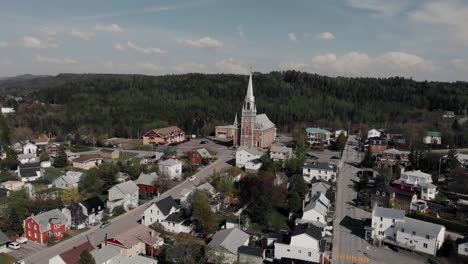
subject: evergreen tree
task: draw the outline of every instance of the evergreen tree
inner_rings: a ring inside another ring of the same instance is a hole
[[[447,158],[446,159],[447,165],[449,169],[454,169],[459,163],[457,157],[458,153],[454,146],[452,145],[449,150],[447,154]]]
[[[5,145],[4,150],[6,154],[6,158],[2,160],[1,159],[0,166],[3,169],[12,170],[16,170],[18,166],[19,163],[17,153],[12,149]]]
[[[309,189],[302,175],[296,174],[291,177],[290,178],[289,182],[290,182],[289,188],[290,192],[294,192],[298,194],[301,200],[302,200],[306,197],[305,196]]]
[[[347,138],[344,132],[342,131],[338,137],[336,141],[337,146],[340,151],[343,151],[345,147],[347,140]]]
[[[78,264],[96,264],[96,262],[94,258],[90,253],[88,250],[84,250],[80,255],[78,262]]]
[[[215,216],[211,209],[208,196],[204,191],[196,190],[195,191],[192,196],[192,216],[196,218],[199,222],[201,231],[205,233],[205,234],[209,234],[216,230],[216,221]]]
[[[63,146],[61,146],[58,151],[57,155],[54,160],[53,165],[54,167],[63,168],[67,166],[68,164],[68,159],[67,155]]]
[[[8,231],[14,234],[16,234],[21,235],[23,232],[23,223],[16,209],[18,208],[11,208],[8,217],[9,224],[8,227]]]
[[[294,191],[293,191],[289,193],[288,198],[288,208],[289,212],[297,212],[301,210],[302,208],[302,201],[298,193]]]

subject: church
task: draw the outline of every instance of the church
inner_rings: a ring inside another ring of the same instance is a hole
[[[219,126],[215,127],[215,136],[219,139],[232,139],[234,147],[253,148],[251,147],[266,148],[271,147],[275,139],[277,130],[275,124],[270,120],[266,114],[261,114],[257,115],[257,112],[253,90],[252,75],[250,73],[247,92],[242,109],[242,114],[240,123],[240,127],[238,123],[237,115],[236,113],[233,125]]]

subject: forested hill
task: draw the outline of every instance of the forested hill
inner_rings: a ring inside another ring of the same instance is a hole
[[[61,74],[53,77],[26,78],[18,82],[0,82],[0,90],[4,94],[22,95],[27,100],[37,100],[47,104],[42,106],[35,104],[21,104],[11,122],[16,126],[28,126],[35,131],[49,131],[59,134],[67,133],[82,128],[111,136],[138,136],[147,129],[170,124],[178,125],[190,133],[207,133],[213,130],[215,125],[233,121],[235,112],[240,112],[243,99],[247,88],[248,76],[244,75],[216,74],[193,74],[158,76],[95,74]],[[401,123],[420,118],[421,113],[437,109],[450,110],[460,113],[468,106],[468,83],[419,82],[401,78],[391,78],[387,79],[330,77],[292,71],[287,72],[255,73],[253,78],[254,92],[259,113],[265,112],[280,129],[287,130],[295,123],[302,122],[310,124],[335,124],[343,126],[351,122],[376,123]]]

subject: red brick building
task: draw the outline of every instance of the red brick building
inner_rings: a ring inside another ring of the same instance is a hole
[[[159,188],[161,185],[161,180],[157,174],[158,173],[154,172],[149,174],[141,173],[137,180],[135,182],[139,188],[139,192],[140,194],[144,193],[155,194],[157,193]]]
[[[54,209],[49,211],[30,217],[24,220],[24,233],[26,238],[30,241],[35,242],[41,244],[46,244],[49,240],[56,241],[60,240],[65,234],[67,230],[67,218],[59,209]]]
[[[188,159],[189,159],[191,163],[197,165],[202,164],[204,159],[209,159],[211,158],[211,154],[209,153],[207,149],[203,148],[199,149],[193,150],[188,154]]]
[[[387,144],[386,140],[382,138],[375,137],[369,139],[369,149],[370,153],[374,155],[383,153],[387,148]]]
[[[169,127],[151,130],[144,134],[143,139],[143,145],[148,145],[152,144],[159,145],[170,145],[168,144],[183,142],[185,139],[185,132],[176,126],[173,126]]]

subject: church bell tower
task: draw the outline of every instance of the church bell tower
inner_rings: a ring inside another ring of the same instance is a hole
[[[253,94],[252,73],[250,73],[248,85],[247,92],[242,110],[241,125],[240,147],[256,147],[254,136],[254,132],[256,121],[256,111],[255,98]]]

